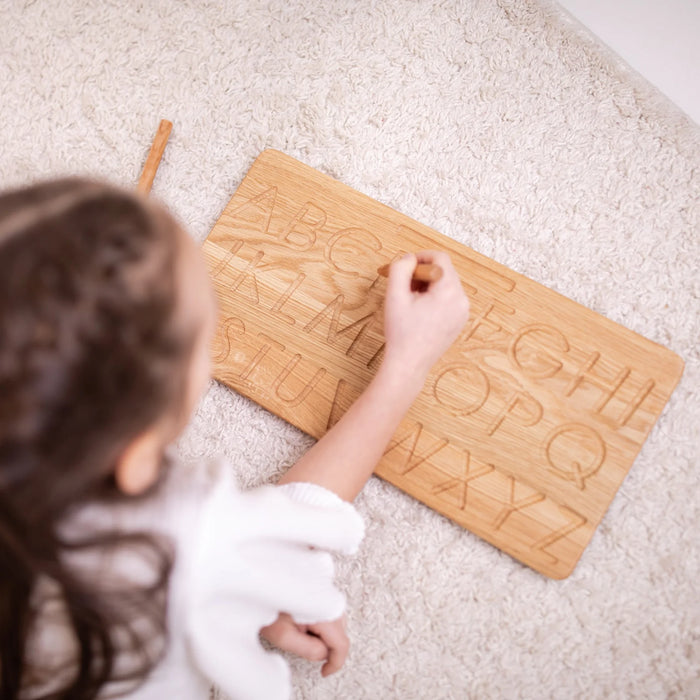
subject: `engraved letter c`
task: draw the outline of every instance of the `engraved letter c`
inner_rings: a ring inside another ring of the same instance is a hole
[[[334,269],[341,273],[354,277],[360,276],[356,270],[341,266],[333,257],[333,252],[336,245],[344,239],[348,239],[347,251],[353,259],[357,260],[364,251],[362,244],[357,242],[358,238],[363,237],[369,239],[369,247],[376,252],[381,251],[382,245],[380,241],[375,235],[364,229],[355,227],[351,227],[342,230],[338,232],[329,239],[324,250],[324,256]],[[351,244],[355,242],[354,246]]]

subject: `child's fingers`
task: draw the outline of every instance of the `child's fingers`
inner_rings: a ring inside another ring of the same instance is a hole
[[[436,253],[440,251],[430,250],[422,250],[415,253],[416,257],[418,263],[423,264],[430,264],[434,262]]]
[[[448,254],[443,251],[433,250],[424,250],[416,253],[417,262],[423,264],[433,264],[439,266],[443,271],[442,277],[437,282],[430,284],[433,289],[438,283],[442,282],[442,287],[448,282],[453,282],[460,280]]]
[[[411,285],[411,279],[417,263],[416,256],[409,253],[391,264],[387,286],[387,295],[393,299],[404,299],[410,295]]]
[[[327,662],[322,666],[321,673],[325,677],[338,671],[343,665],[348,656],[350,644],[346,632],[343,618],[331,622],[319,623],[314,625],[310,625],[309,629],[322,638],[328,650]]]
[[[297,655],[311,661],[321,661],[329,657],[329,649],[321,638],[308,634],[296,624],[290,616],[282,612],[276,622],[260,630],[261,635],[277,648]]]

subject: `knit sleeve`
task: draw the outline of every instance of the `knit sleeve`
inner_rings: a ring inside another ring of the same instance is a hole
[[[233,698],[244,700],[274,700],[288,698],[291,691],[289,668],[280,655],[263,650],[259,640],[259,629],[275,621],[281,611],[288,613],[301,625],[337,619],[345,608],[345,598],[333,583],[334,569],[331,552],[350,553],[356,551],[364,532],[363,523],[353,506],[321,487],[310,484],[290,484],[278,487],[266,486],[246,492],[239,492],[230,479],[224,479],[210,494],[203,506],[197,531],[195,553],[187,572],[189,593],[185,622],[186,643],[192,659],[199,671]]]

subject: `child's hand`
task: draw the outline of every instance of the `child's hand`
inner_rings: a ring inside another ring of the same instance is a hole
[[[385,305],[385,364],[403,372],[406,378],[413,377],[422,384],[429,370],[456,338],[468,320],[469,312],[469,301],[463,290],[460,280],[447,254],[439,251],[422,251],[414,255],[410,254],[394,262],[390,268]],[[442,268],[443,274],[439,280],[430,284],[424,291],[416,290],[416,283],[412,283],[412,274],[418,262],[436,264]]]
[[[274,623],[261,629],[260,634],[271,643],[283,651],[287,651],[312,661],[326,661],[321,670],[322,676],[327,676],[339,670],[345,662],[349,649],[349,642],[345,627],[345,616],[331,622],[324,622],[311,625],[301,625],[296,623],[291,616],[282,612]]]

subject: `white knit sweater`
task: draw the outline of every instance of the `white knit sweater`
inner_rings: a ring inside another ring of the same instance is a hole
[[[143,685],[126,697],[140,700],[205,699],[213,682],[234,700],[273,700],[289,698],[291,691],[289,668],[280,654],[263,650],[258,635],[260,628],[273,622],[280,612],[287,612],[300,624],[338,619],[344,610],[345,599],[333,584],[334,569],[330,551],[348,554],[355,552],[365,532],[362,520],[353,507],[322,487],[303,483],[261,487],[243,493],[235,485],[231,466],[221,461],[195,470],[176,466],[157,495],[147,501],[111,507],[91,506],[83,509],[66,524],[67,533],[90,533],[96,529],[147,530],[172,537],[176,546],[176,561],[169,583],[168,615],[169,643],[166,656]],[[68,662],[74,652],[74,643],[67,630],[60,605],[46,605],[29,646],[29,657],[40,660],[43,665],[70,673]],[[126,548],[116,556],[80,555],[74,562],[101,580],[121,577],[142,581],[152,570]],[[66,678],[54,669],[44,689]],[[117,688],[105,687],[105,696]]]

